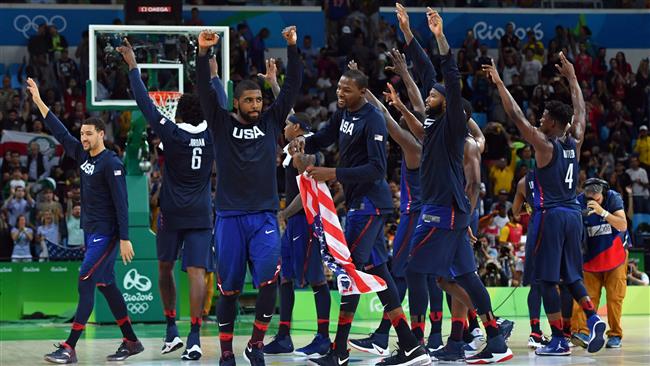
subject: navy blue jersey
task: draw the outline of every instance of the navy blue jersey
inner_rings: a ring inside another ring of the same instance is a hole
[[[73,158],[79,165],[81,178],[81,227],[85,233],[98,234],[109,236],[118,234],[120,240],[128,240],[128,200],[124,166],[122,161],[113,151],[106,149],[95,156],[90,156],[88,152],[84,151],[82,144],[70,134],[58,118],[50,111],[44,120],[46,127],[52,131],[54,136],[64,147],[66,154]]]
[[[578,183],[579,171],[579,164],[577,158],[576,140],[568,136],[564,139],[555,138],[549,140],[553,145],[553,156],[549,164],[542,168],[536,167],[536,189],[540,196],[535,199],[540,209],[547,209],[557,207],[563,207],[579,209],[579,205],[576,199],[576,187]]]
[[[287,75],[281,91],[274,103],[261,115],[258,122],[250,124],[242,124],[225,109],[215,103],[216,91],[210,82],[208,56],[197,56],[197,81],[201,105],[216,147],[216,159],[218,173],[216,207],[218,211],[275,211],[280,207],[277,189],[276,164],[277,142],[282,133],[287,115],[295,103],[301,86],[302,68],[299,55],[296,46],[288,46],[288,56]]]
[[[214,156],[214,147],[212,135],[207,129],[207,124],[193,126],[187,123],[177,124],[161,115],[151,100],[141,79],[139,70],[135,68],[129,72],[129,78],[132,91],[139,107],[154,132],[159,136],[163,144],[166,158],[163,173],[162,186],[160,196],[160,205],[163,216],[164,224],[169,230],[186,229],[203,229],[212,227],[211,210],[211,185],[210,181]]]
[[[424,123],[425,133],[420,170],[422,196],[421,199],[423,204],[453,209],[455,205],[463,214],[470,214],[471,205],[464,191],[466,183],[463,164],[465,138],[468,132],[461,94],[460,73],[453,56],[451,52],[441,57],[441,63],[446,93],[446,111],[436,118],[427,118]],[[424,87],[427,95],[435,83],[435,70],[431,62],[415,39],[406,47],[406,54],[414,63],[414,71]]]
[[[346,109],[339,109],[332,115],[327,126],[306,139],[305,149],[306,153],[313,153],[338,141],[339,153],[339,162],[336,172],[337,179],[343,186],[347,206],[351,209],[360,209],[363,205],[364,197],[368,198],[373,205],[375,209],[382,210],[393,209],[390,190],[386,180],[387,156],[386,152],[387,132],[385,121],[382,113],[369,103],[365,103],[358,111],[351,112]]]
[[[400,180],[400,213],[404,214],[408,214],[414,211],[419,211],[421,207],[420,196],[421,195],[420,188],[420,174],[419,169],[408,169],[406,165],[405,159],[402,158]]]

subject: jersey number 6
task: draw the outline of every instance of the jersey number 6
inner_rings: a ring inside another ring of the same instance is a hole
[[[201,159],[202,149],[199,147],[195,147],[192,151],[191,167],[193,170],[197,170],[201,168]]]

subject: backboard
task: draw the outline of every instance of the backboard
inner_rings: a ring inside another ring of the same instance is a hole
[[[195,61],[198,50],[198,36],[201,31],[207,29],[215,31],[221,38],[215,50],[221,80],[227,85],[230,72],[229,63],[229,28],[221,26],[159,26],[137,25],[89,25],[89,79],[87,83],[87,106],[88,110],[109,109],[134,109],[138,106],[128,93],[128,68],[115,48],[122,44],[123,38],[127,37],[134,49],[137,61],[147,88],[151,91],[159,91],[190,92],[195,84]]]

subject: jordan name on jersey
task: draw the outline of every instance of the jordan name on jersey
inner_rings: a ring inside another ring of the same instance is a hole
[[[257,126],[253,126],[253,128],[242,128],[234,127],[233,129],[232,136],[238,139],[250,140],[265,136],[265,135]]]

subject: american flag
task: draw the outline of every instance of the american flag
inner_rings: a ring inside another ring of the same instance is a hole
[[[379,277],[357,270],[352,260],[345,237],[340,225],[332,197],[327,186],[324,182],[318,182],[304,174],[296,177],[308,223],[313,226],[315,238],[319,239],[323,261],[336,277],[338,290],[343,295],[362,294],[382,291],[387,288],[385,281]]]

